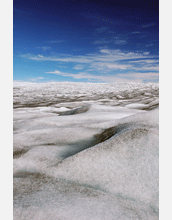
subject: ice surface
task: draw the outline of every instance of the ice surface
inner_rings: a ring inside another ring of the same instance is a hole
[[[121,220],[126,219],[158,219],[158,125],[159,85],[151,83],[147,84],[131,83],[96,84],[92,83],[24,83],[14,82],[14,150],[13,154],[14,160],[14,219],[80,219],[117,219]]]

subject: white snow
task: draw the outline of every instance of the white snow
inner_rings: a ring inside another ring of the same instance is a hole
[[[134,108],[137,109],[142,108],[147,106],[147,105],[139,103],[131,103],[133,104],[129,104],[124,107],[130,108]]]

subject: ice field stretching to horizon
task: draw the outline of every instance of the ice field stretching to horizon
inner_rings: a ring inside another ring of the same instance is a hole
[[[13,190],[14,220],[114,220],[159,220],[159,213],[159,121],[159,83],[85,83],[63,82],[33,83],[13,82],[13,125],[14,129],[13,140],[13,159],[14,173],[13,182],[14,186]]]

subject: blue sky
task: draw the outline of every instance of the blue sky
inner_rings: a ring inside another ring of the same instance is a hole
[[[38,1],[22,0],[24,1],[14,0],[13,3],[13,79],[19,81],[43,82],[50,81],[96,82],[158,82],[159,78],[159,1],[141,1],[137,0],[127,1],[122,0],[118,2],[104,1],[94,1],[86,0],[80,1],[74,0],[52,1],[44,0]]]

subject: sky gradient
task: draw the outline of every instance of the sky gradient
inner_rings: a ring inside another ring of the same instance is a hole
[[[118,2],[111,3],[111,1],[94,1],[86,0],[80,1],[74,0],[52,1],[46,1],[14,0],[13,5],[13,80],[37,82],[58,81],[89,82],[159,82],[159,1],[137,1],[139,0],[126,1],[122,0]]]

